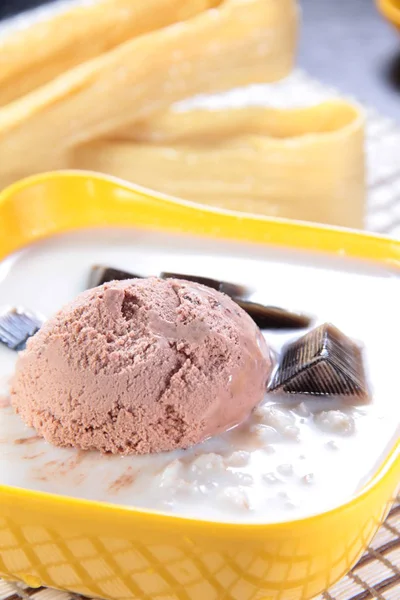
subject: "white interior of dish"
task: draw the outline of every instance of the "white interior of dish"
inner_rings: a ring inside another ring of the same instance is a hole
[[[227,521],[273,522],[311,515],[339,505],[352,497],[369,480],[393,446],[399,434],[398,385],[398,361],[400,277],[390,270],[340,257],[332,258],[253,245],[206,241],[195,238],[146,233],[133,229],[87,231],[53,238],[25,249],[0,263],[0,306],[21,306],[48,317],[86,288],[90,266],[99,263],[145,275],[157,275],[163,270],[202,275],[244,284],[254,291],[251,299],[315,315],[317,323],[331,322],[348,335],[364,344],[364,356],[372,398],[370,404],[354,406],[338,400],[266,396],[266,409],[259,410],[242,426],[188,450],[158,455],[135,457],[103,456],[97,453],[52,447],[24,425],[8,404],[7,387],[18,355],[0,346],[0,483],[35,490],[126,505],[160,510],[176,514]],[[277,351],[289,340],[300,336],[303,332],[278,333],[265,332],[266,341]],[[321,411],[339,410],[322,417]]]

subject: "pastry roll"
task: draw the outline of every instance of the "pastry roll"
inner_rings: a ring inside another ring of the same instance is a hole
[[[102,141],[77,149],[74,158],[74,166],[104,172],[174,196],[219,207],[273,216],[358,228],[363,226],[365,192],[364,157],[364,118],[358,106],[339,100],[308,108],[289,110],[254,108],[230,109],[173,115],[168,113],[137,129],[138,136],[142,141]]]
[[[43,171],[70,167],[70,150],[79,144],[100,138],[164,111],[174,102],[198,93],[209,93],[251,83],[278,80],[292,69],[297,29],[297,6],[294,0],[224,0],[218,8],[205,11],[183,22],[166,27],[132,39],[110,51],[76,67],[20,99],[0,109],[0,188],[22,177]]]
[[[95,2],[71,3],[70,7],[52,11],[51,15],[36,22],[22,29],[16,28],[0,36],[0,107],[24,95],[46,83],[73,67],[99,55],[134,37],[189,18],[217,5],[219,0],[96,0]]]

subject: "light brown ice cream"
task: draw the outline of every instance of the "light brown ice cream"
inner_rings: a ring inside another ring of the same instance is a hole
[[[263,398],[267,379],[272,369],[270,354],[258,329],[250,317],[227,296],[204,286],[180,280],[149,278],[108,283],[83,293],[46,323],[28,343],[27,348],[19,357],[12,386],[12,404],[25,422],[54,444],[123,454],[159,452],[188,447],[241,422]]]

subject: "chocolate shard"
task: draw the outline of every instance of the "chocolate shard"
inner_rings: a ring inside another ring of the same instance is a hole
[[[12,350],[19,351],[25,348],[27,340],[37,332],[41,328],[43,321],[37,316],[19,309],[13,308],[8,310],[0,315],[0,342],[2,343]]]
[[[105,283],[110,281],[131,279],[142,278],[141,276],[121,270],[101,265],[94,265],[91,269],[89,277],[88,288],[93,288],[101,285]]]
[[[368,392],[363,364],[361,348],[353,341],[331,324],[324,324],[311,331],[304,336],[284,348],[278,368],[269,387],[269,391],[293,394],[301,394],[325,396],[349,396],[364,400],[368,399]]]
[[[310,316],[289,311],[279,307],[265,305],[245,300],[245,299],[234,297],[236,303],[251,316],[260,329],[268,329],[272,330],[281,329],[303,329],[309,327],[312,321]]]
[[[197,283],[204,285],[216,290],[224,293],[231,297],[247,295],[248,291],[245,286],[233,283],[231,283],[214,279],[195,275],[173,273],[171,272],[162,272],[159,276],[163,279],[170,279],[168,278],[181,279]]]

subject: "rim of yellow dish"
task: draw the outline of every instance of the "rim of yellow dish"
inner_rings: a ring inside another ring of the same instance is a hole
[[[395,25],[400,27],[400,2],[397,0],[376,0],[377,5],[381,13],[390,21]]]
[[[0,193],[0,259],[33,242],[70,231],[98,227],[134,227],[146,230],[189,234],[218,239],[285,247],[290,249],[317,252],[330,255],[362,259],[400,270],[400,240],[354,230],[259,216],[208,207],[170,197],[109,177],[89,172],[63,171],[30,177],[14,184]],[[346,502],[326,511],[301,518],[270,523],[256,522],[222,522],[176,515],[163,512],[65,496],[6,485],[0,485],[0,495],[27,508],[27,501],[46,509],[67,509],[79,514],[79,508],[94,518],[106,515],[121,519],[140,516],[142,522],[179,524],[198,529],[209,523],[216,530],[228,533],[232,530],[251,531],[282,527],[295,523],[316,523],[320,519],[336,515],[350,507],[355,507],[393,470],[400,475],[400,439],[397,439],[384,461],[363,488]],[[33,214],[41,202],[52,209],[51,219],[45,212]],[[86,193],[86,202],[92,201],[86,212],[83,197],[75,197],[72,192]],[[59,196],[45,197],[57,190]],[[36,222],[35,230],[26,228]],[[29,195],[31,203],[25,207]]]

